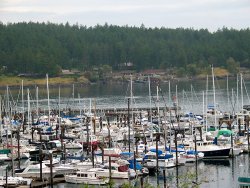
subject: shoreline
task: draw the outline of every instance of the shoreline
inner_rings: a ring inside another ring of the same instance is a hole
[[[81,78],[80,76],[76,78],[59,76],[61,77],[53,77],[49,78],[49,84],[52,88],[58,86],[63,87],[61,88],[67,87],[73,84],[80,86],[84,86],[101,83],[105,84],[110,83],[118,84],[123,83],[129,82],[130,80],[130,75],[128,75],[124,76],[124,75],[115,76],[111,76],[106,78],[102,80],[99,80],[95,82],[91,82],[87,79],[86,78],[82,79]],[[21,77],[5,76],[1,76],[0,79],[0,89],[4,89],[8,86],[14,88],[20,88],[23,80],[23,85],[25,88],[31,86],[46,87],[46,78],[41,78]],[[151,82],[159,83],[170,82],[168,81],[174,82],[191,81],[206,80],[207,76],[202,75],[194,76],[189,76],[179,77],[172,75],[157,75],[157,77],[151,76]],[[144,83],[148,82],[146,76],[141,77],[139,73],[133,75],[133,81],[139,83]],[[233,80],[237,79],[237,75],[219,75],[221,76],[216,76],[216,79],[221,80],[225,79]],[[243,76],[245,80],[250,80],[250,74],[246,73]],[[213,76],[209,75],[208,74],[208,78],[211,78]]]

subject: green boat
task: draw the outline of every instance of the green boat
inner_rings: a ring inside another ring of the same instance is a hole
[[[250,177],[238,177],[239,187],[242,188],[250,188]]]

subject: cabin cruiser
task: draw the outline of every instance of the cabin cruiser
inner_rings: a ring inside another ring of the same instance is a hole
[[[220,146],[213,144],[213,141],[198,141],[197,144],[197,151],[200,152],[204,153],[204,159],[213,159],[224,158],[228,158],[230,155],[231,146]]]
[[[14,174],[19,177],[32,178],[39,178],[40,176],[40,164],[30,164],[22,171],[24,172],[20,172]],[[48,167],[44,164],[42,164],[42,177],[45,179],[49,179],[50,177],[50,168]],[[56,175],[56,170],[54,169],[52,169],[53,177]]]
[[[136,174],[134,170],[129,168],[127,164],[123,165],[120,165],[116,163],[111,163],[111,178],[114,179],[128,179],[135,178]],[[89,171],[93,171],[97,173],[98,176],[108,178],[109,176],[109,164],[107,163],[105,164],[104,164],[103,168],[93,168],[89,169]]]
[[[109,181],[109,179],[107,178],[103,178],[98,175],[98,172],[93,171],[89,171],[86,169],[82,169],[78,171],[77,171],[75,175],[65,175],[65,180],[67,183],[82,184],[97,185],[104,185],[108,183]]]

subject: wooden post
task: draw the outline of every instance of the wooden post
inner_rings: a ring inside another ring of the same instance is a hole
[[[94,131],[94,135],[96,135],[96,122],[95,118],[93,119],[92,120]]]
[[[99,120],[100,122],[100,133],[102,129],[102,118],[101,116]]]
[[[232,153],[232,157],[234,157],[233,146],[233,134],[231,132],[231,147]]]
[[[197,144],[196,135],[194,135],[195,147],[195,156],[197,162]]]
[[[89,156],[89,129],[88,122],[89,124],[88,120],[86,124],[87,128],[87,156]]]
[[[42,181],[42,176],[43,178],[42,171],[42,159],[43,161],[42,156],[42,144],[41,133],[41,129],[39,129],[39,133],[40,143],[39,152],[39,156],[40,170],[40,181]]]
[[[113,147],[111,145],[111,140],[110,129],[110,125],[109,118],[107,118],[108,128],[108,132],[109,144],[109,148]]]
[[[57,123],[56,125],[56,139],[58,139],[58,129],[59,125]]]
[[[143,179],[143,175],[140,179],[141,184],[141,188],[144,188],[143,181],[144,177]]]
[[[53,188],[53,170],[52,165],[53,155],[51,152],[50,157],[50,188]]]
[[[147,146],[146,148],[147,144],[146,135],[144,138],[144,152],[146,155],[147,151]]]
[[[248,154],[250,150],[249,136],[249,116],[245,116],[245,122],[247,130],[247,138],[248,150]]]
[[[164,188],[166,188],[166,173],[164,168],[163,171],[163,176],[164,184]]]
[[[142,113],[140,111],[140,124],[141,126],[142,117]]]
[[[179,169],[177,165],[176,167],[176,187],[178,188],[179,186],[179,173],[178,169]]]
[[[92,166],[94,169],[94,150],[92,145],[91,144],[92,149],[91,150],[92,162]]]
[[[134,150],[134,170],[136,174],[136,154]]]
[[[20,169],[20,127],[17,132],[17,136],[18,146],[18,169]]]
[[[63,149],[64,153],[63,151],[64,155],[64,162],[66,159],[66,145],[65,143]]]
[[[104,137],[101,139],[103,139],[102,142],[103,144],[101,149],[102,151],[102,164],[104,164]]]
[[[61,151],[63,151],[63,144],[64,132],[64,128],[62,124],[60,123],[58,124],[61,124],[61,136],[60,134],[61,140]],[[61,121],[61,119],[58,120]]]
[[[175,137],[175,142],[176,156],[176,166],[178,166],[178,154],[177,149],[178,151],[177,142],[177,134],[176,130],[174,130],[175,134],[174,133]]]
[[[127,116],[128,121],[127,119],[128,123],[127,121],[128,127],[128,140],[129,152],[130,154],[130,116],[129,118],[130,114],[130,98],[128,98],[128,118]]]
[[[159,138],[160,136],[158,132],[156,135],[156,171],[158,175],[159,171],[159,167],[158,154],[158,144]]]
[[[197,142],[196,135],[194,135],[195,147],[195,160],[196,158],[195,163],[195,168],[196,180],[196,184],[198,181],[198,161],[197,156],[198,158],[197,154],[198,156],[197,149]]]
[[[111,156],[109,156],[109,184],[111,181]]]
[[[42,176],[43,178],[42,171],[42,149],[41,151],[42,144],[40,144],[39,151],[39,157],[40,171],[40,181],[42,181]]]
[[[34,128],[32,126],[31,130],[32,136],[31,134],[32,139],[32,143],[34,140],[34,135],[33,137],[34,132]]]

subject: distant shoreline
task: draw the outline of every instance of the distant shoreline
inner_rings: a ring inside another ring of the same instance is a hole
[[[73,84],[84,86],[93,84],[98,83],[115,83],[113,84],[124,83],[130,81],[130,75],[115,75],[117,76],[110,75],[110,77],[108,77],[102,80],[98,80],[95,82],[91,82],[87,79],[79,76],[74,78],[61,76],[49,78],[49,85],[52,87],[60,86],[61,87],[67,87]],[[4,89],[8,86],[13,88],[17,88],[21,87],[23,80],[24,87],[34,86],[45,87],[46,87],[46,78],[33,78],[29,77],[7,76],[0,76],[0,89]],[[156,77],[151,76],[151,82],[157,82],[162,83],[170,81],[172,82],[187,81],[206,80],[207,76],[203,75],[178,77],[173,75],[159,75]],[[134,82],[141,83],[146,83],[147,81],[147,77],[140,77],[140,73],[136,73],[135,75],[134,73],[132,78]],[[237,78],[235,75],[223,75],[217,76],[216,74],[216,79],[220,80],[225,79],[234,80]],[[248,71],[243,74],[243,78],[246,80],[250,80],[250,73]],[[208,75],[209,78],[211,78],[211,75]],[[144,78],[141,80],[139,79]]]

